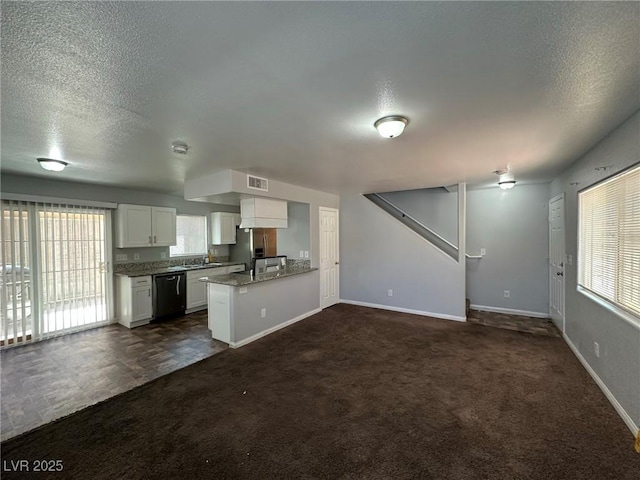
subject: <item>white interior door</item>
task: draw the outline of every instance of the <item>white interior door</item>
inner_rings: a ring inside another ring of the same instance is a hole
[[[320,307],[324,309],[339,302],[339,233],[338,229],[339,221],[339,211],[335,209],[324,207],[320,207],[319,211],[320,219],[320,286],[321,290],[320,303]]]
[[[550,314],[554,322],[559,329],[564,332],[565,281],[564,272],[565,250],[564,225],[564,194],[555,197],[549,201],[549,283],[550,293],[549,297],[550,305]]]

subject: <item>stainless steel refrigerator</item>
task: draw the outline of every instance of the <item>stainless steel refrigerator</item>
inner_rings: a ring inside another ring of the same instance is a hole
[[[252,270],[256,258],[273,257],[277,256],[277,229],[273,228],[255,228],[251,229],[238,229],[236,237],[236,244],[229,245],[230,261],[244,263],[246,270]]]

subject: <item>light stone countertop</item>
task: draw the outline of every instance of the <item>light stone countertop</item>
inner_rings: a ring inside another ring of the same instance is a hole
[[[302,267],[288,267],[283,270],[275,272],[253,275],[240,273],[236,273],[199,278],[200,282],[212,283],[236,287],[248,285],[306,273],[318,270],[318,268]]]

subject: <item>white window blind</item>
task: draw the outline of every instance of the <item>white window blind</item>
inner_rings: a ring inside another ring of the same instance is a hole
[[[579,193],[578,260],[578,281],[579,285],[633,314],[640,319],[640,166],[637,166]]]
[[[177,244],[170,247],[170,256],[203,255],[207,254],[207,225],[206,216],[184,215],[177,215],[176,228]]]

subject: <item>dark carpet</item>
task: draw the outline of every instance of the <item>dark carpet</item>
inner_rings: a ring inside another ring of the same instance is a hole
[[[561,339],[339,304],[312,317],[237,350],[229,350],[2,444],[3,478],[116,479],[308,479],[325,478],[358,479],[638,479],[640,456],[634,452],[631,433]],[[62,473],[17,473],[6,470],[13,460],[62,460]]]

